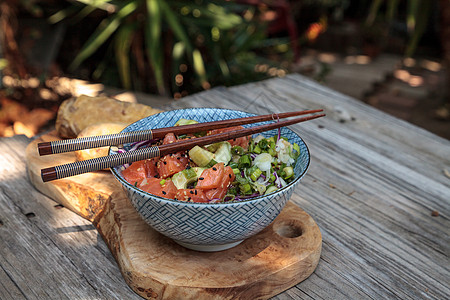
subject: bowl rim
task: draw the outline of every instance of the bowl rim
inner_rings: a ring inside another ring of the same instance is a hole
[[[278,194],[293,187],[304,177],[308,170],[311,162],[311,158],[309,148],[308,146],[301,136],[288,127],[284,127],[293,132],[303,143],[306,149],[308,160],[304,169],[294,181],[292,181],[285,186],[268,195],[262,195],[244,200],[214,203],[194,202],[183,201],[161,197],[142,190],[133,185],[128,182],[116,171],[115,167],[109,168],[115,177],[122,185],[127,187],[128,189],[135,190],[139,193],[149,196],[163,202],[169,203],[173,203],[181,205],[204,206],[208,207],[211,206],[217,207],[224,206],[232,206],[246,203],[258,202],[262,199],[270,196],[273,197]],[[224,108],[204,107],[194,107],[190,108],[174,109],[169,111],[165,111],[152,115],[143,118],[126,126],[121,132],[126,132],[125,130],[131,126],[145,119],[151,118],[171,112],[190,110],[216,109],[224,111],[239,112],[252,115],[256,115],[256,114],[238,110]],[[111,153],[113,146],[109,146],[108,155],[111,155]]]

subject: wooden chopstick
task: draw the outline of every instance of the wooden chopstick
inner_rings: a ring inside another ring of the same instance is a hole
[[[91,148],[96,148],[106,146],[118,145],[147,140],[158,140],[163,138],[168,133],[173,133],[177,136],[179,135],[199,132],[209,130],[254,123],[279,119],[308,114],[322,112],[322,108],[315,110],[310,110],[272,114],[225,120],[186,125],[155,129],[105,135],[55,141],[38,143],[38,151],[41,156],[45,155],[61,153]]]
[[[288,120],[248,128],[201,137],[179,141],[174,143],[157,146],[153,146],[123,153],[116,154],[88,160],[71,163],[43,169],[41,171],[42,180],[45,182],[99,170],[137,161],[162,156],[180,151],[188,150],[196,145],[202,146],[221,141],[228,140],[258,133],[318,118],[325,116],[325,114],[319,114],[310,116]]]

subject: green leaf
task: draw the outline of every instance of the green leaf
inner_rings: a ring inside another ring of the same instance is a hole
[[[201,54],[199,50],[197,49],[195,49],[192,54],[193,59],[193,63],[195,72],[198,76],[202,84],[207,82],[207,78],[206,73],[204,62]]]
[[[416,19],[419,12],[420,0],[411,0],[407,1],[407,28],[409,32],[413,32],[415,30],[416,24]],[[428,1],[430,0],[425,0]]]
[[[205,27],[217,27],[222,30],[229,30],[243,23],[243,19],[237,14],[228,12],[223,6],[219,6],[210,2],[208,5],[202,5],[188,4],[190,10],[195,10],[199,13],[200,17],[190,16],[183,17],[187,22],[196,24],[197,25]]]
[[[119,29],[115,38],[115,55],[119,71],[119,75],[123,86],[126,89],[131,89],[132,87],[131,83],[130,64],[130,60],[129,56],[131,44],[133,37],[133,33],[135,32],[136,28],[135,24],[129,24],[131,25],[124,26]]]
[[[366,21],[366,26],[371,26],[374,22],[375,21],[380,9],[381,3],[382,5],[383,0],[373,0],[371,5],[369,9],[369,13],[367,18]]]
[[[55,24],[67,18],[77,12],[80,11],[80,7],[73,5],[59,11],[52,15],[47,19],[50,24]]]
[[[416,9],[416,14],[414,18],[415,22],[414,30],[412,34],[411,38],[408,43],[405,55],[410,58],[414,53],[426,29],[430,15],[431,15],[433,3],[434,1],[427,0],[423,0],[419,1],[417,11]]]
[[[176,16],[171,9],[167,4],[165,1],[160,1],[160,3],[161,9],[164,14],[166,18],[165,20],[174,34],[178,39],[179,40],[183,42],[185,46],[187,51],[192,54],[194,48],[188,35],[179,21],[179,17]]]
[[[387,1],[387,10],[386,15],[387,21],[391,22],[397,14],[399,4],[399,0],[389,0],[391,1]]]
[[[162,49],[161,32],[162,28],[161,23],[161,15],[160,6],[161,2],[157,0],[146,0],[147,8],[147,16],[148,16],[146,29],[145,31],[146,49],[150,62],[152,66],[156,82],[157,87],[160,94],[165,94],[163,71],[164,58]]]
[[[86,5],[110,12],[114,11],[117,9],[116,5],[110,3],[113,1],[109,0],[76,0],[77,2],[82,3]]]
[[[69,67],[69,69],[73,71],[75,69],[85,60],[98,50],[98,48],[105,43],[110,36],[114,33],[121,24],[121,20],[136,10],[139,4],[135,1],[128,1],[123,7],[119,9],[118,13],[107,19],[103,20],[97,28],[92,36],[88,40],[85,44],[80,52],[75,58]]]
[[[224,59],[221,59],[218,61],[219,65],[219,66],[223,76],[226,78],[230,77],[230,71],[226,62]]]
[[[72,23],[76,23],[80,21],[96,10],[96,8],[92,6],[86,6],[75,15],[71,21]]]

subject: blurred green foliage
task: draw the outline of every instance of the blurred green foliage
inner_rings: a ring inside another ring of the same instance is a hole
[[[266,23],[261,21],[257,7],[238,4],[232,1],[222,1],[200,0],[193,1],[159,0],[79,0],[70,2],[70,6],[55,13],[48,19],[53,23],[67,21],[71,24],[78,24],[93,14],[101,21],[71,63],[70,70],[75,70],[86,63],[88,59],[101,52],[102,61],[98,63],[92,75],[99,80],[119,75],[121,84],[124,88],[168,95],[179,95],[183,93],[197,91],[219,85],[230,85],[263,79],[269,76],[267,70],[272,68],[272,75],[278,74],[279,64],[267,58],[273,55],[289,56],[289,40],[282,38],[267,38],[266,33]],[[266,66],[260,72],[254,70],[256,66]]]
[[[408,38],[408,43],[405,52],[405,56],[409,57],[413,56],[418,46],[420,40],[424,34],[429,21],[432,14],[437,5],[438,1],[436,0],[409,0],[405,1],[395,0],[371,0],[370,6],[365,23],[365,27],[369,28],[373,27],[377,19],[380,18],[389,25],[395,19],[404,15],[404,22],[406,23]],[[405,9],[406,13],[400,14],[400,9]]]

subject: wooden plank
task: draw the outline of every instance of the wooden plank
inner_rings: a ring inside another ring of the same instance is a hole
[[[286,78],[266,81],[225,89],[217,89],[195,95],[196,101],[177,102],[173,107],[191,106],[215,106],[245,110],[258,113],[281,112],[296,109],[325,108],[328,117],[308,123],[291,126],[295,131],[299,132],[309,146],[312,156],[311,168],[296,192],[307,201],[295,202],[317,220],[324,236],[324,247],[321,261],[330,264],[330,270],[322,269],[325,264],[320,264],[310,279],[296,286],[303,292],[292,289],[286,294],[301,295],[316,295],[312,298],[326,298],[330,295],[340,295],[344,298],[380,298],[431,297],[444,298],[450,294],[448,284],[449,221],[446,217],[432,217],[431,212],[435,209],[445,216],[450,213],[450,195],[449,178],[444,175],[443,169],[450,166],[450,143],[418,127],[385,114],[365,104],[325,88],[316,83],[297,75]],[[322,290],[311,289],[308,283],[326,279],[321,285]],[[349,117],[341,120],[346,113]]]
[[[93,172],[44,183],[40,177],[40,170],[52,164],[66,164],[76,161],[73,153],[69,153],[47,156],[39,156],[36,150],[39,143],[57,139],[55,131],[40,137],[29,143],[26,149],[26,157],[29,179],[36,188],[51,198],[91,221],[109,247],[118,264],[126,282],[135,292],[145,298],[171,299],[180,294],[185,299],[225,299],[234,298],[245,299],[257,296],[261,299],[266,299],[287,289],[306,279],[315,269],[319,261],[322,241],[320,231],[313,219],[297,206],[289,202],[271,225],[261,232],[229,250],[210,253],[203,253],[186,249],[150,228],[139,216],[126,196],[120,185],[110,172]],[[207,273],[208,281],[204,280]],[[86,215],[86,211],[93,212]],[[51,162],[53,156],[56,160]]]
[[[166,109],[190,107],[220,107],[243,110],[259,114],[314,108],[324,108],[328,117],[290,127],[303,137],[311,152],[311,167],[295,192],[292,201],[308,213],[317,223],[322,233],[323,243],[321,259],[315,272],[306,280],[273,299],[446,299],[450,297],[450,267],[447,260],[450,255],[449,229],[450,225],[450,179],[443,170],[450,170],[450,142],[418,127],[390,116],[363,103],[338,93],[300,75],[290,75],[285,78],[275,79],[228,88],[223,87],[196,94],[160,107]],[[34,190],[26,180],[22,153],[20,145],[27,142],[22,137],[0,140],[1,159],[0,170],[0,219],[4,225],[0,227],[0,293],[6,299],[37,298],[41,295],[76,296],[71,298],[122,298],[131,299],[136,296],[125,284],[106,246],[85,220],[65,209],[57,210],[54,203]],[[37,258],[51,247],[55,263],[48,258]],[[57,270],[54,276],[33,269]],[[32,278],[26,273],[30,270],[43,278]],[[92,267],[85,261],[90,255],[94,257]],[[24,214],[34,212],[36,217],[28,219]],[[56,228],[65,228],[66,233],[55,233]],[[14,246],[4,246],[6,238]],[[98,275],[85,275],[93,272],[95,266]],[[56,291],[47,292],[47,284]],[[58,264],[63,264],[67,270],[62,271]],[[430,215],[435,210],[439,212],[439,216]],[[23,265],[23,261],[29,261],[28,267]],[[83,287],[74,287],[84,282]],[[8,168],[14,171],[6,174]]]
[[[0,292],[2,299],[90,299],[94,298],[111,299],[140,299],[126,284],[109,250],[91,223],[65,208],[61,208],[53,201],[36,191],[26,178],[24,152],[29,141],[25,136],[10,138],[3,138],[0,144],[0,153],[2,153],[2,163],[0,169],[0,218],[2,225],[0,229]]]

